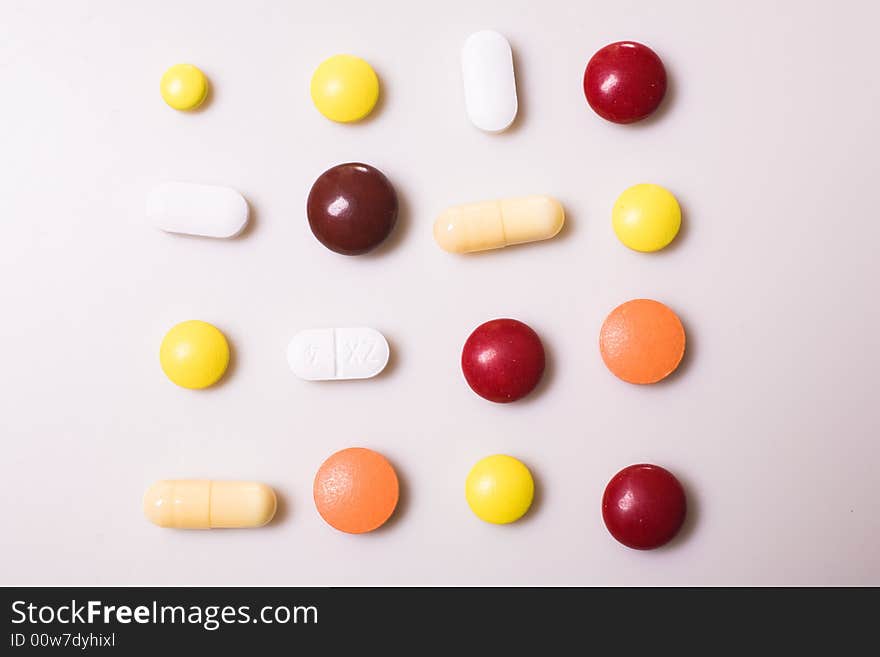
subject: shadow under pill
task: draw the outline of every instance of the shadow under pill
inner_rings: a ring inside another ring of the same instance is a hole
[[[384,336],[389,346],[389,355],[387,363],[383,369],[375,378],[383,378],[392,376],[399,365],[400,358],[395,341],[389,339],[387,334],[383,333]]]
[[[532,476],[534,484],[534,494],[532,504],[524,516],[512,524],[527,524],[533,521],[531,520],[540,513],[545,503],[545,497],[546,497],[543,479],[530,464],[526,463]]]
[[[260,217],[260,212],[252,201],[246,196],[244,196],[248,207],[248,221],[239,233],[230,238],[232,240],[238,240],[246,238],[255,231]]]
[[[277,525],[279,526],[287,521],[292,512],[292,508],[286,496],[279,493],[279,489],[273,486],[273,489],[275,493],[277,506],[275,514],[272,520],[266,526],[271,528]]]
[[[368,534],[380,534],[392,530],[405,516],[409,507],[410,501],[410,486],[407,478],[392,461],[392,466],[397,474],[399,493],[398,502],[393,512],[386,522],[382,525]]]
[[[394,188],[398,204],[398,213],[394,228],[385,240],[374,249],[367,253],[356,256],[345,256],[366,259],[370,259],[384,256],[389,251],[397,249],[400,244],[404,241],[411,227],[411,213],[409,201],[405,192],[401,192],[400,188],[395,185],[394,181],[389,178]]]
[[[521,92],[524,87],[523,81],[528,76],[523,74],[523,70],[522,60],[519,56],[515,47],[511,43],[514,76],[517,99],[517,110],[516,115],[511,125],[501,132],[495,134],[502,136],[517,134],[527,122],[528,110],[528,102],[524,100],[527,96]],[[492,133],[491,137],[496,135]]]
[[[699,522],[701,511],[699,498],[693,492],[693,488],[686,478],[675,472],[674,475],[680,482],[685,492],[686,502],[686,515],[683,523],[677,534],[668,543],[651,551],[656,552],[664,552],[668,550],[675,549],[681,544],[690,540],[696,532]]]
[[[543,397],[548,389],[551,387],[556,377],[556,359],[553,349],[548,345],[546,341],[542,340],[545,358],[545,365],[543,373],[540,380],[534,389],[527,395],[521,399],[510,403],[520,406],[526,406],[535,403]]]
[[[676,369],[663,379],[652,385],[666,385],[679,380],[690,368],[695,358],[698,344],[694,334],[689,328],[688,322],[675,310],[680,319],[685,330],[685,348],[681,360]]]

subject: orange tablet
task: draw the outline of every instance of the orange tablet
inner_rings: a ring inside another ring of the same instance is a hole
[[[599,339],[600,352],[606,365],[611,372],[624,381],[637,384],[655,383],[665,378],[679,366],[684,354],[686,341],[684,328],[678,316],[667,306],[657,301],[648,299],[635,299],[618,306],[608,316],[602,326]]]
[[[377,452],[364,448],[347,448],[332,455],[320,466],[314,481],[313,494],[316,507],[319,513],[328,524],[341,531],[354,534],[366,533],[375,530],[386,522],[395,510],[399,496],[399,483],[394,469],[387,459]]]

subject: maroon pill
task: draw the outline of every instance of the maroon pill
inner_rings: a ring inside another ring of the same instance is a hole
[[[602,515],[607,528],[614,538],[627,547],[645,550],[659,547],[670,541],[679,531],[685,519],[687,506],[684,489],[674,475],[660,466],[648,464],[639,464],[626,467],[615,475],[607,485],[602,502]]]
[[[374,167],[361,163],[346,163],[335,166],[321,174],[312,186],[307,202],[307,214],[310,227],[314,235],[328,249],[344,255],[360,255],[373,250],[387,238],[396,224],[398,212],[398,202],[395,190],[384,174]]]
[[[475,393],[488,400],[499,403],[513,402],[529,394],[539,383],[545,369],[545,353],[539,336],[528,325],[513,319],[495,319],[482,324],[474,330],[467,340],[462,350],[461,365],[466,381]]]
[[[647,117],[658,108],[664,97],[667,87],[667,76],[663,63],[657,54],[647,46],[633,41],[622,41],[607,45],[593,55],[586,67],[583,80],[584,92],[588,102],[595,112],[607,120],[621,124],[633,123]]]

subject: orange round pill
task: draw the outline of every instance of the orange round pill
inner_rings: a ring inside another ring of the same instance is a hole
[[[316,507],[322,518],[331,526],[341,531],[354,534],[370,532],[382,526],[394,512],[399,498],[399,484],[395,470],[386,458],[377,452],[364,448],[347,448],[332,455],[320,466],[314,481],[313,494]]]
[[[622,304],[613,310],[605,320],[600,331],[599,342],[601,355],[608,369],[619,378],[630,383],[641,384],[656,383],[671,374],[679,365],[684,355],[686,339],[683,325],[677,315],[665,305],[657,301],[648,299],[635,299]]]

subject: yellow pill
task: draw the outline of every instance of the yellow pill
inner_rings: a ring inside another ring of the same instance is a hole
[[[493,455],[480,460],[472,469],[467,477],[465,491],[467,501],[472,511],[481,519],[487,522],[497,524],[506,524],[516,521],[526,513],[532,504],[534,493],[534,483],[531,473],[523,463],[513,457],[505,455]]]
[[[170,107],[183,111],[189,111],[198,108],[204,101],[208,93],[208,82],[204,73],[194,65],[188,64],[176,64],[165,71],[161,79],[160,90],[163,98]]]
[[[346,123],[361,120],[371,112],[377,103],[379,95],[379,83],[377,75],[371,66],[361,58],[341,53],[324,60],[315,71],[312,77],[310,89],[313,102],[317,109],[326,117],[334,121]]]
[[[261,483],[236,481],[184,480],[165,480],[154,483],[146,492],[143,501],[144,514],[153,523],[162,527],[188,529],[229,528],[246,528],[263,526],[272,520],[278,506],[273,488]]]
[[[230,350],[225,336],[213,325],[199,320],[189,320],[176,325],[165,335],[160,348],[160,362],[163,370],[170,380],[181,387],[193,389],[205,388],[214,384],[222,377],[226,370],[230,359]]]
[[[631,249],[642,252],[653,252],[663,249],[676,237],[681,225],[681,209],[676,199],[666,188],[653,184],[638,184],[627,189],[617,198],[612,211],[612,224],[615,232],[622,243]]]
[[[562,229],[564,222],[564,211],[559,201],[549,196],[536,195],[526,197],[480,202],[456,206],[447,209],[435,220],[433,231],[435,241],[443,250],[454,253],[469,253],[552,238]]]

